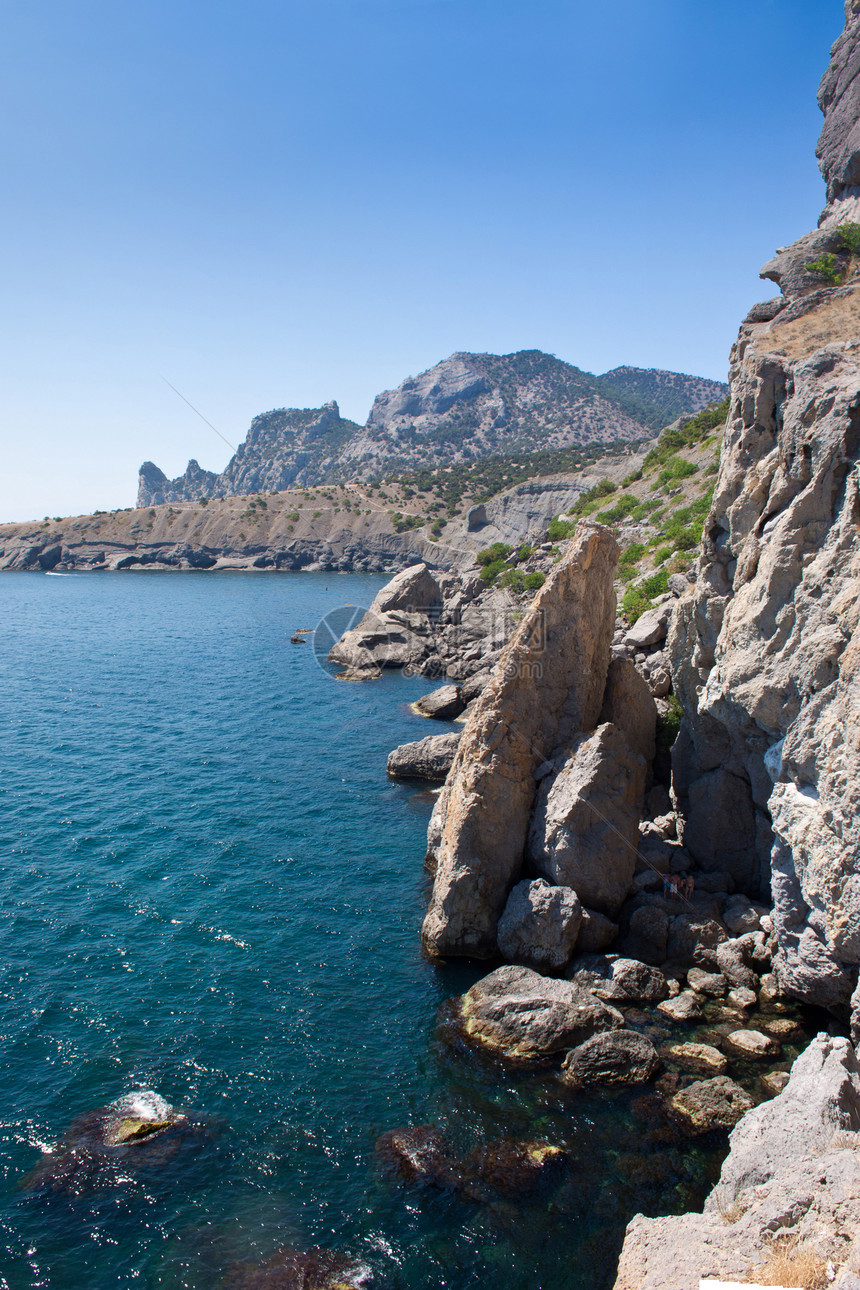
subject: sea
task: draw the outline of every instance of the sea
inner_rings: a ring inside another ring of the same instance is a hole
[[[278,1251],[324,1250],[349,1257],[370,1285],[389,1290],[602,1290],[611,1287],[625,1224],[634,1213],[676,1213],[700,1203],[718,1168],[722,1145],[676,1142],[652,1128],[636,1092],[575,1094],[550,1069],[507,1068],[468,1049],[451,1030],[444,1005],[489,970],[486,963],[435,964],[422,955],[419,931],[429,892],[423,854],[433,792],[386,778],[386,755],[395,745],[452,727],[416,716],[410,706],[432,683],[390,672],[371,684],[339,681],[324,656],[331,638],[369,603],[386,578],[379,574],[132,573],[4,574],[0,580],[0,1286],[4,1290],[292,1286],[276,1272]],[[418,1187],[390,1174],[375,1145],[389,1129],[435,1125],[461,1159],[502,1138],[534,1139],[563,1147],[567,1165],[550,1184],[525,1195]],[[206,1129],[139,1168],[145,1147],[129,1148],[117,1169],[78,1176],[74,1186],[45,1186],[44,1157],[81,1117],[120,1098],[152,1091]],[[297,630],[318,629],[298,645],[289,639]]]

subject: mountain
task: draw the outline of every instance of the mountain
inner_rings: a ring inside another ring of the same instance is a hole
[[[485,457],[590,444],[615,444],[641,441],[678,416],[691,415],[727,393],[723,383],[677,373],[622,367],[598,377],[540,351],[531,350],[505,355],[458,353],[376,397],[365,427],[341,417],[336,401],[317,409],[278,409],[254,418],[246,440],[221,475],[207,471],[192,459],[183,475],[171,481],[150,461],[140,468],[138,506],[277,491],[293,486],[367,480],[399,470],[473,462]]]

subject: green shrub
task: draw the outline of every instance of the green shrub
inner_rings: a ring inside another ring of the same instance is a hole
[[[646,519],[655,510],[661,505],[662,498],[658,497],[653,497],[641,502],[631,513],[634,519],[638,521]]]
[[[658,715],[657,730],[657,751],[665,756],[669,754],[678,736],[683,715],[681,707],[674,694],[667,697],[668,710],[664,714]]]
[[[502,574],[499,580],[499,585],[504,588],[507,588],[516,593],[522,592],[525,586],[523,573],[519,569],[513,568],[507,568]]]
[[[844,247],[853,255],[860,255],[860,224],[856,223],[849,223],[842,226],[838,229],[838,235]]]
[[[560,518],[553,518],[549,523],[547,529],[547,535],[549,540],[553,542],[563,540],[572,536],[576,526],[575,522],[569,521],[565,521]]]
[[[621,601],[621,606],[628,620],[632,624],[650,607],[650,603],[640,585],[626,589]]]
[[[524,580],[524,585],[527,590],[537,590],[543,585],[546,580],[546,575],[541,571],[536,571],[526,574]]]
[[[617,485],[611,481],[604,479],[583,493],[567,514],[574,516],[583,516],[592,512],[603,498],[617,491]]]
[[[673,455],[667,459],[658,477],[660,485],[667,486],[673,482],[682,480],[691,476],[698,472],[698,466],[677,455]]]
[[[619,566],[630,566],[634,565],[640,561],[646,552],[646,546],[641,543],[632,543],[623,551],[619,559]]]
[[[497,562],[503,562],[513,551],[513,547],[507,544],[500,542],[496,542],[489,547],[478,552],[476,558],[476,562],[482,566],[488,566]]]
[[[290,521],[295,522],[299,520],[299,511],[292,511],[287,517]]]
[[[661,564],[671,556],[674,549],[673,545],[670,544],[659,548],[653,553],[653,557],[655,564]]]
[[[534,548],[526,542],[523,542],[517,552],[517,556],[520,561],[523,561],[529,558],[533,552]]]
[[[627,488],[639,480],[643,477],[643,472],[641,469],[637,469],[626,476],[621,482],[621,488]]]
[[[830,285],[838,285],[842,280],[842,274],[839,268],[836,255],[832,253],[824,253],[815,260],[806,263],[804,267],[809,271],[818,274]]]
[[[492,585],[501,572],[505,569],[505,560],[499,559],[486,564],[481,568],[480,575],[481,579],[488,585]]]
[[[599,513],[597,517],[600,522],[610,524],[615,524],[628,517],[638,506],[638,500],[632,495],[624,496],[611,508]]]
[[[642,588],[646,596],[649,600],[656,596],[661,595],[668,591],[668,571],[662,568],[643,580]]]

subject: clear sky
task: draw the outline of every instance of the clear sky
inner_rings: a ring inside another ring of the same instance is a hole
[[[595,373],[626,363],[725,378],[731,342],[748,305],[775,292],[756,275],[774,249],[813,228],[825,196],[813,154],[821,120],[814,93],[844,19],[840,0],[411,0],[0,0],[0,143],[5,194],[0,213],[3,247],[0,521],[133,504],[140,461],[150,459],[175,476],[193,455],[207,468],[223,469],[231,451],[164,383],[174,385],[235,445],[255,414],[277,406],[315,406],[336,397],[344,414],[364,422],[374,395],[458,350],[502,352],[538,347]]]

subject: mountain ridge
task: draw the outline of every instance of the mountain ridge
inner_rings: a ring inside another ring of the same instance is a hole
[[[522,350],[505,356],[461,351],[376,397],[364,428],[342,416],[335,400],[317,409],[277,408],[254,418],[246,438],[222,473],[206,471],[192,458],[183,474],[171,480],[152,462],[144,462],[139,472],[138,507],[282,490],[294,486],[361,482],[399,471],[469,463],[489,456],[601,443],[639,443],[680,415],[692,415],[727,392],[722,383],[681,373],[621,366],[598,377],[539,350]]]

